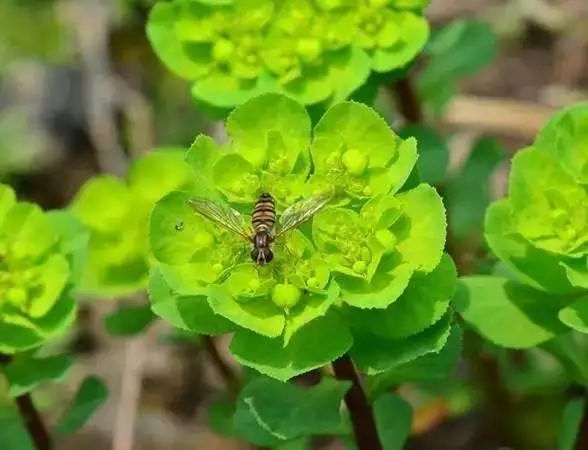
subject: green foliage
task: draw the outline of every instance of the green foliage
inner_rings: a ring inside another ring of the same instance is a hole
[[[325,378],[316,386],[307,389],[303,389],[292,384],[279,382],[262,376],[253,380],[241,390],[238,401],[233,421],[235,429],[248,438],[249,441],[261,445],[275,445],[281,442],[314,435],[340,434],[345,430],[340,408],[343,396],[350,386],[348,382],[337,381],[331,378]]]
[[[23,419],[19,416],[17,411],[2,405],[0,405],[0,447],[4,450],[34,450],[35,446],[22,421]]]
[[[95,377],[88,377],[81,384],[69,408],[61,417],[55,428],[56,434],[62,436],[72,434],[82,428],[92,415],[106,400],[108,396],[108,392],[107,388],[101,380]]]
[[[526,348],[535,346],[552,338],[558,334],[565,332],[566,328],[557,318],[558,311],[565,306],[573,299],[569,296],[561,296],[539,291],[525,285],[499,277],[483,276],[474,276],[461,279],[453,302],[457,311],[463,316],[465,320],[487,339],[499,345],[511,348]]]
[[[10,396],[16,397],[29,392],[36,388],[41,383],[47,381],[59,381],[65,378],[69,370],[73,364],[73,359],[67,356],[61,355],[42,358],[23,357],[13,361],[7,365],[0,368],[1,372],[5,375],[10,386],[8,392]]]
[[[99,175],[89,180],[82,186],[70,207],[71,213],[79,219],[90,232],[87,259],[84,265],[78,290],[83,293],[104,297],[118,296],[137,292],[146,287],[151,256],[148,245],[147,230],[148,216],[153,203],[172,190],[188,188],[191,183],[189,167],[184,163],[182,153],[175,149],[164,149],[150,153],[135,161],[129,170],[126,180],[107,175]]]
[[[488,244],[501,261],[504,274],[510,279],[495,277],[470,277],[463,279],[455,300],[456,308],[470,324],[485,337],[502,346],[518,348],[530,347],[549,340],[571,328],[586,334],[586,308],[588,269],[588,210],[584,207],[588,202],[588,190],[582,175],[582,169],[586,154],[584,144],[588,138],[588,104],[581,104],[560,112],[540,132],[534,145],[517,153],[512,162],[507,198],[495,202],[487,210],[485,221],[485,233]]]
[[[412,421],[412,409],[410,405],[400,397],[386,393],[377,398],[373,404],[376,426],[383,450],[402,450],[409,435]]]
[[[55,10],[56,6],[54,2],[46,1],[33,2],[18,0],[3,0],[0,5],[0,73],[12,61],[24,58],[30,58],[50,62],[62,62],[71,54],[72,46],[68,41],[65,27],[61,23]],[[31,22],[35,22],[35,27],[30,27]]]
[[[371,71],[386,72],[402,67],[411,61],[424,45],[428,37],[429,29],[421,11],[428,1],[376,1],[354,0],[350,1],[270,0],[198,1],[175,0],[156,4],[151,13],[147,27],[147,33],[155,51],[168,68],[181,77],[193,82],[192,94],[197,100],[217,107],[228,108],[238,105],[257,95],[270,92],[284,93],[304,104],[311,104],[324,101],[336,102],[344,99],[366,82]]]
[[[453,96],[456,89],[456,85],[461,78],[471,75],[488,65],[495,57],[497,50],[497,38],[488,24],[472,19],[460,19],[449,24],[433,33],[423,52],[428,59],[427,66],[420,76],[418,82],[418,89],[420,96],[433,112],[440,113]]]
[[[131,337],[140,334],[146,330],[155,318],[149,306],[137,306],[133,307],[122,307],[110,314],[104,318],[104,326],[111,335],[122,337]]]
[[[449,378],[456,367],[460,357],[462,348],[462,333],[459,327],[453,326],[444,347],[437,353],[431,353],[416,359],[394,367],[382,373],[369,377],[366,382],[366,388],[372,398],[388,389],[399,385],[400,383],[410,381],[424,381],[429,380],[440,381]]]
[[[203,196],[223,202],[248,215],[260,192],[271,192],[276,199],[278,215],[295,202],[315,192],[335,190],[334,199],[311,222],[277,240],[274,260],[263,268],[254,264],[249,256],[250,247],[237,235],[195,214],[188,203],[191,194],[175,190],[157,202],[150,220],[150,245],[158,264],[151,272],[150,293],[153,311],[178,327],[205,334],[235,333],[230,349],[240,362],[281,381],[332,361],[350,349],[355,335],[361,340],[365,332],[383,334],[383,339],[395,339],[400,353],[405,345],[413,349],[399,363],[442,348],[449,332],[448,315],[439,330],[428,330],[444,316],[453,292],[456,273],[450,258],[443,255],[446,224],[443,203],[433,188],[424,183],[400,192],[417,159],[415,139],[400,140],[374,111],[360,103],[341,103],[328,110],[313,130],[303,106],[278,94],[267,94],[246,102],[229,116],[227,126],[231,141],[225,148],[200,135],[186,155]]]
[[[576,438],[581,426],[581,422],[585,412],[586,401],[582,398],[575,398],[577,399],[570,400],[564,409],[558,435],[557,446],[557,450],[573,450],[575,447]]]
[[[449,226],[450,233],[457,239],[463,239],[473,236],[479,236],[482,232],[485,212],[491,200],[490,196],[491,178],[497,167],[504,160],[505,152],[501,145],[495,140],[487,138],[483,138],[476,141],[467,159],[457,175],[451,178],[447,184],[446,191],[448,215],[451,219]]]
[[[40,346],[47,340],[65,329],[71,322],[75,314],[75,304],[71,296],[73,277],[81,257],[76,243],[84,242],[83,231],[75,225],[74,219],[64,213],[45,213],[36,205],[25,202],[18,202],[12,189],[5,185],[0,185],[0,352],[11,354]]]

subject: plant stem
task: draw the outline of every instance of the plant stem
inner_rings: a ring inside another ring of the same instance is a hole
[[[355,437],[359,450],[383,450],[378,437],[374,416],[352,361],[348,355],[344,355],[331,363],[337,379],[341,380],[352,381],[352,386],[345,396],[345,402],[351,416]]]
[[[420,101],[416,92],[408,76],[402,79],[401,79],[394,84],[392,89],[397,100],[400,111],[406,120],[411,123],[419,123],[423,122],[423,114]]]
[[[53,448],[50,436],[41,416],[35,406],[29,393],[27,393],[16,397],[16,404],[25,426],[30,436],[34,443],[37,450],[50,450]],[[11,356],[0,354],[0,364],[8,364],[11,360]]]
[[[213,363],[216,369],[223,378],[228,388],[232,393],[236,394],[238,391],[240,383],[237,376],[222,357],[217,348],[213,338],[210,336],[203,336],[203,344],[206,351]]]

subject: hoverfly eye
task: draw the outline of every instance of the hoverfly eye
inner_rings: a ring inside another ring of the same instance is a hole
[[[273,260],[273,255],[274,257],[272,250],[268,249],[266,249],[264,253],[265,253],[265,262],[268,263]]]
[[[256,248],[254,248],[251,252],[251,257],[254,262],[257,262],[259,255],[259,250]]]

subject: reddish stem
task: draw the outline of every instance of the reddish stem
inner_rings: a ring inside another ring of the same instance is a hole
[[[373,412],[362,387],[359,378],[352,361],[348,355],[344,355],[331,363],[337,379],[342,380],[351,381],[352,385],[345,397],[345,402],[351,417],[357,444],[359,450],[382,450],[377,431]]]

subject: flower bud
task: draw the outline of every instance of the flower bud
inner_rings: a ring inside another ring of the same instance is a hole
[[[343,154],[342,158],[342,162],[345,167],[350,174],[357,176],[362,175],[365,171],[367,167],[368,163],[368,157],[363,153],[357,149],[349,149]]]
[[[230,40],[224,39],[219,39],[214,45],[212,52],[213,58],[217,61],[222,63],[230,61],[233,56],[235,49],[235,45]]]
[[[352,267],[353,271],[359,274],[364,274],[367,270],[367,266],[366,262],[362,261],[356,261],[353,265]]]
[[[322,51],[322,47],[321,43],[318,39],[310,38],[303,38],[298,41],[296,51],[300,58],[305,62],[310,62],[314,60],[319,57]]]
[[[295,306],[299,301],[301,297],[301,292],[299,288],[291,284],[280,284],[275,285],[272,290],[271,295],[272,301],[278,306],[285,308],[291,308]]]

